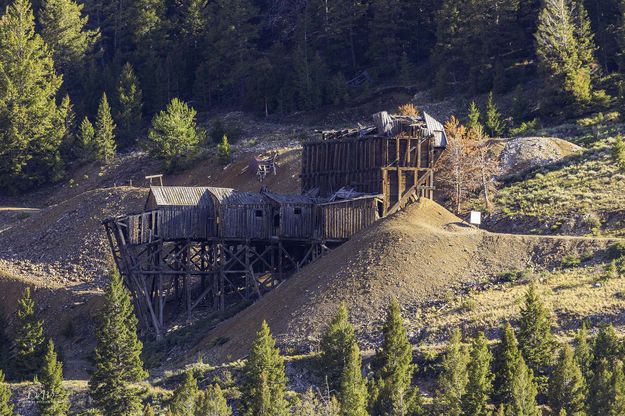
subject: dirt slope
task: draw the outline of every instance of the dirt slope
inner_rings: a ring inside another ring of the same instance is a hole
[[[559,238],[501,235],[488,233],[463,225],[459,219],[434,202],[424,200],[400,213],[373,226],[313,265],[309,266],[252,306],[214,329],[194,352],[203,354],[206,360],[216,362],[226,361],[244,356],[262,320],[267,320],[282,346],[298,350],[307,350],[316,346],[319,335],[342,301],[347,303],[363,344],[371,346],[378,341],[374,338],[390,297],[396,297],[400,302],[406,318],[413,319],[416,309],[443,297],[452,288],[512,269],[535,268],[549,268],[559,263],[564,253],[603,249],[609,241],[574,238]],[[418,340],[420,330],[419,323],[412,320],[409,325],[410,336]]]

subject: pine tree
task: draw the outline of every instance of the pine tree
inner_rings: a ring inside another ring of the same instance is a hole
[[[13,406],[11,402],[10,403],[11,393],[9,387],[5,382],[5,376],[1,369],[0,372],[0,416],[14,416],[13,410]]]
[[[434,398],[434,406],[438,414],[443,414],[451,416],[459,416],[463,414],[462,403],[462,399],[465,394],[468,381],[468,377],[467,366],[469,357],[466,350],[462,344],[461,334],[459,330],[455,330],[452,334],[450,341],[448,345],[441,365],[442,369],[437,381],[437,389]]]
[[[189,159],[195,156],[198,150],[199,143],[204,139],[204,132],[199,129],[196,124],[196,111],[181,100],[175,98],[170,103],[165,110],[156,115],[152,121],[152,126],[148,134],[149,139],[147,145],[149,153],[154,157],[164,160],[166,168],[171,170],[184,167]]]
[[[0,19],[0,126],[0,188],[14,190],[60,179],[63,172],[60,149],[64,133],[64,116],[59,109],[55,100],[63,79],[55,73],[51,55],[43,40],[35,31],[34,18],[30,0],[14,0]]]
[[[143,380],[147,375],[143,368],[143,364],[141,360],[142,344],[138,339],[136,332],[138,321],[134,313],[129,293],[124,287],[119,273],[114,272],[104,296],[104,304],[100,314],[98,328],[96,334],[95,367],[89,385],[91,396],[97,406],[104,416],[131,416],[139,413],[141,409],[140,389],[134,384]]]
[[[518,347],[518,343],[512,327],[508,322],[503,330],[501,335],[501,339],[496,351],[494,363],[494,367],[495,379],[493,385],[495,390],[494,395],[495,403],[500,404],[510,403],[513,395],[512,386],[514,375],[517,371],[517,368],[522,357]]]
[[[171,412],[172,412],[177,416],[195,416],[199,392],[197,381],[191,370],[190,370],[185,373],[184,381],[177,387],[175,391],[169,407]]]
[[[466,127],[469,129],[475,129],[479,127],[482,127],[480,120],[481,116],[480,111],[475,101],[472,101],[469,107],[468,121]]]
[[[468,380],[465,393],[462,397],[462,407],[464,415],[479,416],[490,416],[492,412],[488,406],[492,391],[493,376],[491,372],[492,355],[489,350],[487,340],[482,331],[473,339],[472,343],[467,368],[468,376]]]
[[[231,162],[232,158],[231,153],[231,149],[228,137],[225,133],[217,147],[218,153],[218,159],[221,164],[226,165]]]
[[[200,394],[197,405],[196,416],[232,416],[232,410],[223,394],[221,387],[217,384],[209,385],[205,391]]]
[[[134,144],[141,129],[142,117],[142,92],[138,84],[138,80],[135,74],[133,66],[129,63],[126,63],[123,68],[117,86],[117,98],[118,104],[117,121],[119,136],[126,147]]]
[[[72,0],[46,0],[39,12],[38,19],[40,24],[42,37],[53,53],[55,63],[62,72],[68,73],[70,69],[76,70],[83,67],[86,55],[92,50],[95,43],[99,37],[99,31],[86,29],[88,17],[83,15],[84,4],[76,3]]]
[[[497,108],[494,102],[494,97],[492,92],[489,94],[486,106],[486,126],[488,133],[491,137],[501,137],[504,132],[505,125],[500,113]]]
[[[107,98],[106,93],[104,93],[101,99],[98,109],[95,125],[94,147],[97,160],[106,164],[112,160],[116,153],[116,147],[114,131],[116,127],[111,115],[110,108]]]
[[[581,416],[585,416],[585,406],[587,390],[586,383],[581,370],[575,359],[573,350],[569,345],[564,345],[560,353],[559,359],[555,367],[550,380],[549,389],[549,400],[551,409],[557,414],[563,410],[568,414]]]
[[[594,341],[594,349],[593,351],[595,368],[599,362],[604,359],[609,362],[613,362],[618,359],[621,353],[621,344],[615,332],[612,324],[606,325],[607,324],[602,324]]]
[[[45,399],[39,402],[39,412],[40,416],[67,416],[70,406],[68,393],[63,386],[63,377],[62,364],[57,359],[57,355],[55,351],[53,341],[49,340],[46,354],[44,358],[44,364],[41,370],[39,378],[44,394]]]
[[[45,338],[43,332],[43,321],[39,320],[36,315],[36,311],[35,302],[31,295],[30,287],[24,290],[22,297],[19,301],[18,306],[17,316],[19,323],[16,328],[15,339],[14,361],[13,361],[15,377],[21,380],[32,380],[38,373],[43,366],[43,361],[46,349]]]
[[[314,391],[311,387],[301,396],[299,401],[293,406],[293,410],[292,412],[293,416],[341,416],[344,414],[341,411],[339,403],[334,396],[327,395],[323,395]]]
[[[590,383],[588,397],[588,405],[589,415],[593,416],[610,415],[610,406],[612,402],[612,383],[613,375],[610,370],[613,366],[605,358],[601,358],[598,362],[593,374],[593,378]]]
[[[552,364],[555,344],[554,343],[551,330],[551,319],[547,310],[539,296],[536,290],[536,286],[533,283],[529,288],[525,296],[525,303],[521,310],[518,338],[521,352],[529,368],[541,377],[546,375],[548,367]]]
[[[614,155],[617,165],[621,171],[625,172],[625,141],[621,135],[617,135],[616,140],[613,151]]]
[[[343,416],[367,416],[367,403],[368,395],[366,382],[362,374],[362,363],[359,346],[353,341],[349,352],[343,365],[343,371],[340,384],[340,396],[341,412]]]
[[[350,355],[350,351],[355,341],[355,331],[348,319],[348,311],[345,304],[341,303],[339,309],[322,338],[320,347],[321,351],[320,361],[321,367],[331,389],[335,390],[340,387],[341,379],[347,360]]]
[[[536,401],[537,391],[537,387],[533,377],[533,372],[525,363],[522,357],[519,358],[515,366],[515,370],[513,374],[510,387],[511,391],[511,400],[506,405],[506,412],[508,415],[521,416],[540,416],[540,411]]]
[[[546,74],[548,89],[547,98],[552,106],[589,103],[591,97],[591,81],[589,64],[585,61],[587,52],[580,50],[580,42],[578,38],[581,28],[576,27],[574,14],[571,1],[563,0],[545,0],[539,18],[538,29],[536,35],[536,52],[538,56],[541,69]]]
[[[586,322],[584,322],[575,337],[574,343],[575,347],[575,361],[581,370],[587,385],[589,384],[592,378],[592,371],[594,356],[588,337],[588,331]]]
[[[374,359],[374,378],[371,385],[370,406],[370,413],[375,414],[402,415],[410,411],[413,406],[418,406],[418,393],[416,389],[411,388],[412,375],[415,369],[412,360],[412,348],[401,316],[399,303],[394,298],[390,303],[382,330],[383,336],[382,344]]]
[[[154,411],[152,407],[149,403],[145,406],[143,414],[145,416],[155,416],[155,415]]]
[[[95,147],[94,138],[95,140],[95,132],[92,124],[87,117],[85,117],[79,127],[77,145],[76,151],[78,158],[81,162],[90,162],[96,160]]]
[[[252,416],[282,416],[288,414],[288,405],[285,398],[286,386],[286,379],[283,359],[267,324],[265,320],[253,343],[251,351],[244,368],[244,380],[241,388],[243,400],[243,410],[245,415]]]
[[[609,415],[614,416],[625,415],[625,375],[623,363],[621,360],[617,360],[614,365],[612,380],[610,411]]]

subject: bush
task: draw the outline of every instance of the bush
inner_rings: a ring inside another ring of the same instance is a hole
[[[582,256],[568,255],[562,258],[561,263],[561,268],[572,268],[580,266],[580,265],[589,261],[594,257],[592,253],[584,253]]]
[[[540,123],[539,119],[534,119],[527,122],[522,122],[520,126],[512,129],[510,131],[511,136],[516,137],[526,135],[531,132],[534,132],[540,128]]]
[[[618,242],[613,244],[608,248],[607,253],[607,258],[610,260],[614,260],[625,257],[625,242]]]
[[[616,142],[614,146],[614,155],[616,162],[618,166],[621,171],[625,172],[625,142],[620,134],[616,139]]]
[[[225,125],[220,119],[216,119],[212,124],[209,135],[212,142],[213,143],[218,145],[221,144],[224,135],[228,137],[229,143],[234,143],[238,142],[242,134],[241,129],[237,127]]]
[[[227,135],[224,135],[221,142],[218,146],[218,158],[220,162],[220,163],[225,165],[231,162],[231,149]]]
[[[511,271],[505,272],[499,275],[499,280],[503,282],[507,282],[511,283],[519,281],[524,279],[528,276],[526,271],[513,270]]]

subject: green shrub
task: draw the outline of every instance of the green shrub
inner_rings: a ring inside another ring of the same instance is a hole
[[[221,163],[225,165],[231,162],[231,149],[227,135],[224,135],[221,142],[218,146],[218,158],[220,162]]]
[[[621,171],[625,172],[625,142],[622,136],[618,135],[616,139],[616,142],[613,150],[615,159],[618,166]]]
[[[540,128],[540,123],[539,119],[534,119],[527,122],[522,122],[520,126],[511,129],[510,132],[511,136],[516,137],[526,135],[531,132],[534,132]]]
[[[581,260],[582,259],[577,256],[573,255],[569,255],[562,258],[561,265],[562,268],[572,268],[580,266],[582,262]]]
[[[620,258],[625,257],[625,242],[618,242],[613,244],[608,248],[607,252],[607,256],[608,260],[615,260]]]
[[[505,272],[499,275],[499,280],[503,282],[507,282],[511,283],[519,281],[524,279],[528,276],[526,271],[513,270],[511,271]]]

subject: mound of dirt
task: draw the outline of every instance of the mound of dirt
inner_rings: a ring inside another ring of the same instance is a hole
[[[95,190],[83,193],[59,204],[51,206],[19,220],[0,233],[0,266],[11,273],[59,283],[81,282],[98,283],[98,279],[105,276],[111,264],[110,248],[101,221],[106,218],[142,210],[147,193],[146,189],[124,187]]]
[[[508,140],[506,142],[500,156],[501,174],[503,176],[519,174],[535,168],[549,165],[558,162],[583,150],[583,148],[565,140],[557,138],[543,137],[524,137]]]
[[[298,351],[306,351],[317,347],[321,332],[335,313],[340,302],[345,302],[349,306],[351,318],[365,347],[371,347],[378,343],[379,327],[389,300],[394,297],[398,299],[408,322],[410,336],[417,342],[423,330],[414,318],[418,308],[442,299],[451,290],[514,269],[553,267],[561,261],[563,253],[578,252],[603,248],[608,242],[588,239],[517,236],[487,233],[469,226],[437,204],[428,200],[422,200],[403,211],[378,223],[357,235],[353,239],[303,270],[253,305],[211,331],[194,352],[205,356],[206,360],[216,363],[244,357],[262,321],[267,320],[280,345]]]

